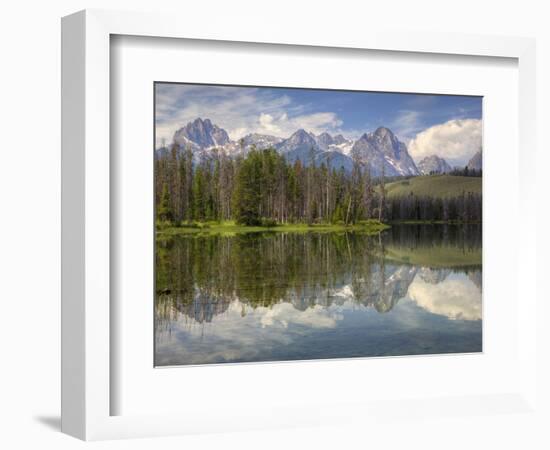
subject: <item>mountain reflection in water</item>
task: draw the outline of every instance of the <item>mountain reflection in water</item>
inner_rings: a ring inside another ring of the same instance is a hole
[[[406,225],[393,227],[379,236],[354,233],[250,233],[231,236],[209,235],[188,236],[157,241],[155,340],[155,362],[156,366],[236,362],[266,361],[481,351],[482,300],[481,226]]]

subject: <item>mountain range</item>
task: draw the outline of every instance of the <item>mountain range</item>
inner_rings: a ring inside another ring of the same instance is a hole
[[[238,140],[231,140],[227,132],[207,119],[198,118],[175,132],[173,140],[182,149],[191,149],[195,161],[211,156],[214,149],[225,152],[230,157],[245,155],[254,147],[258,149],[274,148],[291,163],[300,160],[305,166],[312,162],[318,165],[322,163],[336,169],[352,170],[355,159],[369,164],[372,176],[413,176],[438,172],[443,173],[450,172],[451,168],[444,159],[434,155],[427,157],[416,165],[409,154],[405,143],[401,142],[389,128],[379,127],[373,132],[364,134],[355,141],[346,138],[340,134],[333,136],[326,132],[316,135],[303,129],[299,129],[286,139],[273,136],[255,133],[249,134]],[[159,157],[166,155],[168,150],[165,146],[156,150]],[[481,153],[479,153],[479,161],[469,162],[473,165],[481,165]]]

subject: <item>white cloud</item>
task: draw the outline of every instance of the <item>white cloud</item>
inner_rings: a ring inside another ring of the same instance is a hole
[[[262,328],[273,326],[281,326],[286,329],[289,324],[294,324],[303,325],[314,328],[334,328],[339,320],[344,317],[341,313],[332,312],[328,309],[320,305],[316,305],[303,311],[298,310],[290,303],[281,303],[273,306],[265,311],[260,320]]]
[[[287,95],[278,95],[255,88],[243,88],[189,85],[158,85],[156,95],[156,135],[157,145],[160,145],[163,139],[168,143],[172,141],[175,131],[198,117],[207,118],[227,131],[231,139],[236,140],[249,133],[268,134],[284,138],[288,137],[299,128],[318,134],[324,131],[339,132],[342,122],[334,112],[318,112],[308,114],[304,105],[293,104]]]
[[[277,117],[271,114],[264,113],[260,113],[257,123],[246,129],[246,133],[243,133],[243,129],[239,130],[243,134],[239,136],[235,129],[229,134],[234,140],[247,133],[254,132],[262,134],[268,134],[280,137],[286,138],[300,128],[312,133],[319,134],[325,131],[334,132],[342,125],[342,122],[335,113],[329,112],[325,112],[301,115],[290,118],[285,111]]]
[[[473,155],[481,149],[482,137],[482,123],[480,119],[455,119],[442,124],[433,126],[419,133],[409,142],[408,147],[409,152],[415,161],[419,161],[425,157],[435,154],[446,159],[451,166],[464,166]]]
[[[463,320],[480,320],[482,317],[482,301],[480,289],[465,275],[451,275],[441,282],[436,284],[427,282],[417,275],[409,287],[408,292],[408,296],[419,306],[432,313],[445,316],[452,320],[460,319]]]
[[[317,305],[304,311],[297,310],[291,303],[282,302],[268,307],[252,307],[235,299],[223,314],[215,315],[210,323],[197,323],[175,309],[171,315],[170,332],[162,335],[162,339],[157,341],[157,351],[166,356],[171,364],[175,361],[184,361],[188,364],[197,364],[244,359],[257,359],[268,353],[270,348],[277,348],[291,345],[295,340],[303,338],[303,329],[288,329],[294,325],[316,329],[331,329],[337,326],[337,322],[343,319],[342,306],[336,310]]]

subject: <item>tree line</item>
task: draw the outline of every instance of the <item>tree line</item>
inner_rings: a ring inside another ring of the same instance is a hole
[[[192,151],[174,144],[169,151],[155,159],[155,194],[156,216],[159,221],[175,224],[181,223],[234,220],[242,225],[270,225],[288,223],[336,223],[353,224],[367,219],[393,220],[481,220],[481,197],[464,194],[456,199],[416,198],[388,199],[385,187],[386,179],[384,175],[375,179],[370,174],[369,165],[355,158],[351,172],[331,167],[330,160],[319,165],[314,164],[314,152],[310,152],[308,164],[303,164],[300,160],[290,163],[274,149],[250,150],[246,156],[232,158],[214,149],[209,157],[194,162]]]
[[[453,168],[448,174],[456,176],[475,177],[482,177],[482,170],[480,169],[472,169],[467,166],[462,167],[464,168],[457,167]]]
[[[385,216],[389,221],[434,221],[453,222],[476,223],[482,221],[482,194],[461,192],[458,196],[445,198],[426,196],[419,196],[411,194],[405,196],[393,197],[387,201]]]

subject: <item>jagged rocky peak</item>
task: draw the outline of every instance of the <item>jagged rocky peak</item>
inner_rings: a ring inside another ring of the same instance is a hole
[[[214,124],[208,119],[197,118],[175,132],[174,137],[174,142],[182,146],[189,144],[193,144],[199,148],[202,149],[215,146],[222,146],[226,144],[230,141],[229,137],[226,131]]]
[[[290,136],[289,140],[295,142],[311,143],[315,143],[315,136],[311,133],[308,132],[303,129],[299,129],[294,133]]]
[[[379,126],[373,133],[369,133],[367,136],[385,145],[390,147],[398,145],[399,141],[395,135],[388,127]]]
[[[318,145],[316,141],[315,136],[311,133],[306,132],[304,129],[299,129],[290,136],[289,138],[285,139],[278,145],[278,149],[283,153],[294,151],[303,151],[312,149],[314,150],[318,150]]]
[[[316,141],[318,146],[320,150],[325,151],[334,152],[338,152],[344,155],[348,155],[354,142],[345,138],[340,134],[335,136],[331,136],[328,132],[324,132],[316,137]]]
[[[339,135],[334,136],[333,141],[334,144],[339,145],[340,145],[345,143],[349,141],[341,134],[337,134]]]
[[[395,137],[394,133],[388,128],[381,126],[376,129],[374,133],[373,133],[376,138],[383,139],[388,138],[393,140]]]
[[[351,156],[356,159],[369,163],[372,176],[380,176],[383,171],[386,176],[409,175],[418,175],[419,172],[414,162],[410,156],[404,143],[398,140],[392,131],[385,127],[380,127],[373,133],[365,133],[356,141],[351,150]]]
[[[322,132],[317,138],[318,143],[323,146],[326,147],[331,146],[329,145],[335,144],[334,139],[329,133],[325,132]]]
[[[368,142],[373,135],[373,133],[369,133],[365,132],[358,140],[359,141],[364,141]]]
[[[452,169],[446,161],[446,160],[436,155],[430,155],[421,160],[417,165],[420,172],[425,175],[436,173],[442,174],[450,172]]]
[[[479,151],[475,153],[468,163],[467,167],[468,167],[469,170],[482,170],[482,153],[480,149]]]
[[[317,155],[323,151],[318,144],[315,135],[309,133],[302,129],[299,129],[288,138],[276,145],[276,148],[291,164],[298,160],[305,164],[307,164]]]
[[[394,156],[398,156],[400,152],[404,149],[406,150],[405,144],[398,140],[394,133],[389,129],[385,127],[379,127],[373,134],[373,139],[379,142],[379,145],[381,145],[385,153]]]

